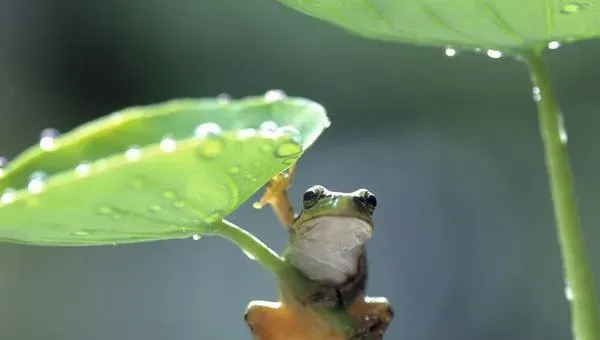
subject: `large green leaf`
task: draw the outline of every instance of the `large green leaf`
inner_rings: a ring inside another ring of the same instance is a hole
[[[53,245],[101,245],[186,237],[203,233],[210,224],[223,218],[245,201],[273,176],[290,167],[315,140],[329,123],[323,107],[305,99],[284,97],[278,92],[271,91],[265,96],[232,101],[220,99],[182,99],[154,105],[129,108],[87,124],[57,138],[47,135],[40,139],[40,143],[24,152],[0,172],[0,240],[30,244]]]
[[[462,47],[481,47],[500,50],[510,50],[542,46],[551,41],[570,42],[600,36],[600,0],[565,1],[561,0],[278,0],[279,2],[307,14],[340,26],[361,36],[381,40],[440,46],[450,45]]]

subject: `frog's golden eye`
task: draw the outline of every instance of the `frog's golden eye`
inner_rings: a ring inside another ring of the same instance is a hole
[[[325,188],[317,185],[310,188],[303,194],[303,205],[304,209],[308,209],[315,205],[325,192]]]

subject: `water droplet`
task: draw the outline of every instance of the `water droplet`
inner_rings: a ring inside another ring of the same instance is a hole
[[[186,204],[182,201],[177,201],[172,204],[173,208],[180,209],[184,207],[185,205]]]
[[[565,296],[567,300],[571,301],[573,298],[573,293],[571,287],[568,285],[566,285],[564,291]]]
[[[196,241],[201,239],[203,237],[199,234],[194,234],[192,237],[192,239]]]
[[[86,163],[82,163],[78,165],[77,165],[75,169],[75,172],[77,176],[82,177],[89,175],[90,171],[90,165]]]
[[[250,128],[245,128],[247,129],[241,129],[236,132],[236,137],[241,140],[248,139],[248,138],[256,136],[258,133],[258,131],[254,129]]]
[[[540,88],[536,86],[535,85],[532,89],[532,96],[534,101],[536,102],[540,102],[542,98]]]
[[[457,55],[457,50],[451,47],[446,47],[444,52],[446,56],[451,58]]]
[[[560,42],[556,41],[552,41],[548,43],[548,49],[553,49],[551,50],[557,49],[561,46]]]
[[[162,211],[162,207],[159,205],[153,205],[149,207],[149,210],[153,212],[158,212]]]
[[[298,155],[302,150],[300,146],[296,143],[289,141],[287,141],[280,144],[275,151],[275,155],[280,158],[285,158]]]
[[[224,141],[220,138],[211,138],[202,142],[198,147],[198,151],[201,156],[207,158],[213,158],[218,156],[221,152],[224,146]]]
[[[290,125],[286,125],[278,129],[277,132],[278,134],[286,136],[298,143],[301,141],[301,134],[299,130],[295,127]]]
[[[15,190],[11,188],[6,188],[3,193],[0,197],[0,203],[5,204],[9,204],[14,202],[16,198],[16,192]]]
[[[559,116],[559,135],[560,141],[564,144],[566,144],[568,141],[568,135],[565,126],[563,116],[561,113]]]
[[[49,151],[54,149],[55,147],[55,140],[60,134],[58,130],[51,128],[46,128],[41,132],[40,137],[39,147],[44,151]]]
[[[136,189],[140,189],[144,187],[144,181],[138,178],[133,178],[131,182],[131,186]]]
[[[4,168],[7,166],[8,162],[8,160],[6,158],[2,157],[0,157],[0,178],[2,178],[4,176],[5,172]]]
[[[282,100],[286,98],[286,93],[281,90],[277,90],[273,89],[275,90],[270,90],[266,92],[264,97],[266,102],[270,103]]]
[[[488,57],[492,58],[493,59],[498,59],[502,57],[502,52],[498,51],[499,50],[488,49],[486,53],[487,53]]]
[[[120,220],[124,217],[120,214],[116,213],[114,214],[112,214],[111,218],[114,220]]]
[[[216,96],[216,98],[218,103],[221,104],[226,104],[230,103],[231,99],[230,95],[226,93],[222,93]]]
[[[90,233],[86,231],[80,230],[81,231],[76,231],[72,233],[75,236],[88,236]]]
[[[232,166],[229,170],[229,174],[236,175],[234,174],[239,174],[241,170],[241,168],[237,165]]]
[[[584,9],[587,5],[587,3],[579,2],[570,2],[568,3],[563,5],[562,10],[561,8],[561,13],[566,14],[571,14],[579,12]]]
[[[139,147],[135,146],[131,146],[125,153],[125,158],[129,161],[136,161],[140,159],[141,157],[141,151]]]
[[[45,184],[46,177],[47,177],[45,173],[41,172],[37,172],[33,173],[30,177],[27,187],[28,191],[33,194],[37,194],[43,191]]]
[[[159,146],[162,151],[168,153],[175,151],[176,147],[176,142],[173,138],[169,137],[166,137],[162,139]]]
[[[216,135],[220,134],[222,130],[220,126],[218,124],[214,123],[205,123],[197,126],[195,130],[195,137],[200,138],[204,138],[210,135]]]
[[[111,215],[113,213],[113,209],[109,206],[102,206],[104,207],[100,207],[97,212],[100,215]]]
[[[243,252],[249,259],[254,261],[255,259],[256,261],[256,257],[252,254],[249,252],[245,250],[242,250]]]
[[[268,152],[272,151],[273,148],[272,145],[267,142],[266,142],[260,146],[260,150],[264,152]]]
[[[259,128],[262,131],[273,132],[277,131],[278,127],[279,127],[277,123],[273,121],[266,121],[262,123]]]
[[[165,198],[170,199],[174,199],[176,198],[176,194],[172,191],[168,190],[163,193],[163,194]]]

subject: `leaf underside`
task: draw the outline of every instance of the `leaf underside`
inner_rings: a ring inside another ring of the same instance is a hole
[[[356,0],[277,0],[282,3],[301,12],[339,26],[363,37],[381,40],[435,46],[478,47],[508,51],[535,48],[546,45],[549,41],[570,42],[598,37],[600,33],[600,0],[578,1],[545,0]]]
[[[129,108],[84,125],[51,141],[54,148],[35,146],[25,151],[5,168],[0,179],[0,241],[41,245],[96,245],[126,243],[186,237],[207,232],[213,222],[221,220],[245,201],[272,177],[294,163],[329,124],[324,110],[320,105],[302,98],[283,98],[268,100],[264,97],[254,97],[233,101],[210,99],[182,99],[154,105]],[[41,171],[46,177],[36,177]]]

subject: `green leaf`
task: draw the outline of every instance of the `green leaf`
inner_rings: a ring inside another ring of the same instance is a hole
[[[570,42],[598,37],[600,33],[600,0],[575,1],[551,0],[350,0],[277,0],[282,3],[301,12],[340,26],[356,34],[369,38],[389,41],[438,46],[481,47],[506,51],[543,46],[551,41]]]
[[[269,91],[266,96],[230,101],[222,99],[180,99],[154,105],[129,108],[84,125],[59,137],[45,136],[37,146],[29,148],[0,172],[0,240],[19,243],[45,245],[97,245],[135,242],[187,237],[207,232],[209,226],[232,212],[272,177],[292,165],[329,124],[324,108],[318,104],[301,98],[288,98],[275,91]]]

